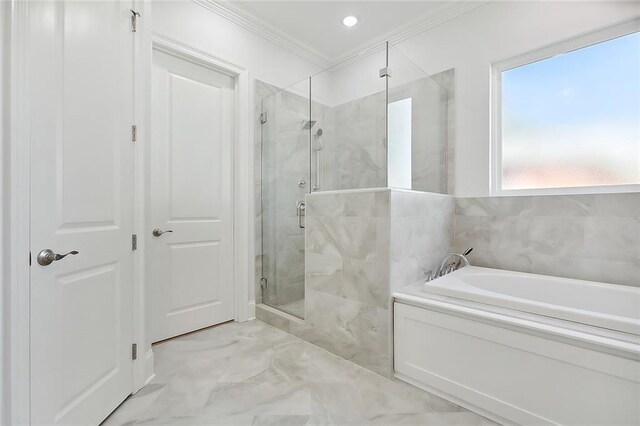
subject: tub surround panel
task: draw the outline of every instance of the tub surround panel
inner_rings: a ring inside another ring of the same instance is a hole
[[[640,329],[638,322],[639,288],[470,266],[426,284],[415,283],[395,292],[395,376],[418,386],[447,396],[464,406],[506,424],[637,424],[640,420]]]
[[[626,285],[640,286],[640,193],[621,194],[472,198],[460,198],[456,200],[455,225],[455,247],[460,251],[469,245],[475,248],[469,260],[475,265],[495,268]]]
[[[597,339],[590,345],[576,345],[574,341],[558,337],[554,326],[536,333],[521,325],[506,325],[495,319],[482,319],[486,311],[468,309],[462,317],[446,308],[447,302],[442,302],[435,311],[397,303],[395,309],[395,342],[396,376],[426,390],[435,390],[466,407],[505,424],[637,424],[640,418],[637,401],[640,393],[640,377],[637,356],[622,356],[605,348],[597,348]],[[531,327],[539,326],[539,322],[532,322]]]

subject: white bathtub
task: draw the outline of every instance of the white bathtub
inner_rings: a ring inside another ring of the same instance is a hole
[[[487,304],[605,328],[640,335],[640,289],[626,286],[501,270],[470,266],[425,284],[422,289],[429,293],[458,298]]]
[[[640,289],[622,286],[469,266],[426,284],[416,283],[394,293],[394,364],[397,377],[442,396],[503,423],[528,424],[586,424],[611,425],[640,424]]]

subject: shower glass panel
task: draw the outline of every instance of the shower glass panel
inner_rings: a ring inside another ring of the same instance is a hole
[[[262,99],[261,153],[262,296],[263,303],[304,319],[305,265],[304,230],[305,222],[305,195],[312,192],[387,187],[447,193],[447,122],[448,93],[441,85],[389,43],[384,43],[292,86]]]
[[[382,187],[386,186],[386,77],[379,72],[387,66],[386,44],[382,44],[369,51],[348,60],[311,77],[311,119],[317,122],[312,135],[311,163],[312,191],[322,191]]]
[[[398,188],[441,193],[447,193],[447,109],[448,91],[392,45],[388,45],[388,57],[390,73],[387,92],[388,102],[387,108],[388,120],[388,186]]]
[[[304,197],[310,190],[311,175],[310,162],[310,139],[316,123],[310,120],[310,79],[306,79],[298,83],[263,99],[261,104],[262,160],[262,183],[261,187],[262,221],[262,293],[263,303],[298,317],[304,317],[304,279],[305,275],[304,242]]]

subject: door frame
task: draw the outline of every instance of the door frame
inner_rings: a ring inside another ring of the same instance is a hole
[[[0,17],[4,31],[0,38],[1,91],[3,95],[0,121],[1,153],[0,193],[3,201],[1,213],[0,275],[3,283],[0,293],[0,339],[2,346],[0,354],[0,424],[30,424],[30,285],[30,266],[29,262],[30,240],[30,148],[28,143],[20,143],[29,140],[28,83],[24,77],[27,66],[25,49],[28,39],[26,30],[29,14],[29,2],[12,0],[8,2],[0,2]],[[235,111],[233,159],[234,201],[234,316],[236,321],[245,321],[255,317],[255,301],[249,301],[254,276],[253,259],[253,153],[251,117],[251,93],[249,89],[249,75],[246,69],[194,49],[175,41],[151,34],[151,3],[147,0],[132,0],[133,7],[141,13],[134,48],[135,120],[138,126],[138,135],[135,152],[134,221],[135,232],[140,236],[147,228],[145,206],[146,166],[150,116],[151,88],[150,84],[152,53],[154,46],[207,63],[226,73],[235,76]],[[153,378],[153,354],[146,334],[144,238],[140,238],[138,249],[134,254],[133,289],[133,341],[138,343],[138,360],[133,362],[132,393],[136,392]],[[8,79],[4,77],[5,69],[9,71]]]
[[[233,276],[233,288],[234,320],[238,322],[246,321],[255,317],[255,301],[249,301],[249,290],[255,274],[253,266],[253,231],[254,227],[253,216],[253,161],[253,146],[250,135],[252,128],[250,124],[250,105],[249,74],[247,69],[172,39],[154,33],[151,38],[151,61],[153,56],[153,51],[161,52],[232,77],[234,81],[234,96],[232,156],[232,176]],[[148,183],[150,167],[147,161],[150,157],[150,147],[148,143],[144,150],[145,164],[139,168],[145,169],[144,178]],[[147,109],[150,113],[151,85],[148,85]],[[148,113],[145,128],[151,129],[151,117]],[[151,62],[147,68],[150,77],[145,81],[151,82]],[[148,223],[143,229],[147,232],[154,224]],[[144,220],[148,222],[149,215],[145,214]],[[148,189],[146,182],[143,191]],[[149,242],[145,235],[144,241]],[[146,202],[147,198],[140,198]]]

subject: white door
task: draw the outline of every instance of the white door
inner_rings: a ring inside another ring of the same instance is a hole
[[[31,197],[30,383],[32,424],[98,424],[132,392],[132,279],[133,169],[134,147],[131,141],[131,126],[133,122],[133,34],[130,29],[131,1],[86,2],[82,1],[34,1],[29,4],[26,51],[28,68],[26,79],[28,88]],[[43,267],[36,258],[44,248],[58,254],[78,251]]]
[[[154,50],[152,82],[152,128],[150,168],[150,227],[147,231],[149,254],[147,261],[150,320],[150,333],[154,342],[233,319],[232,172],[233,78],[203,66]],[[153,235],[153,229],[164,233],[159,236]]]

